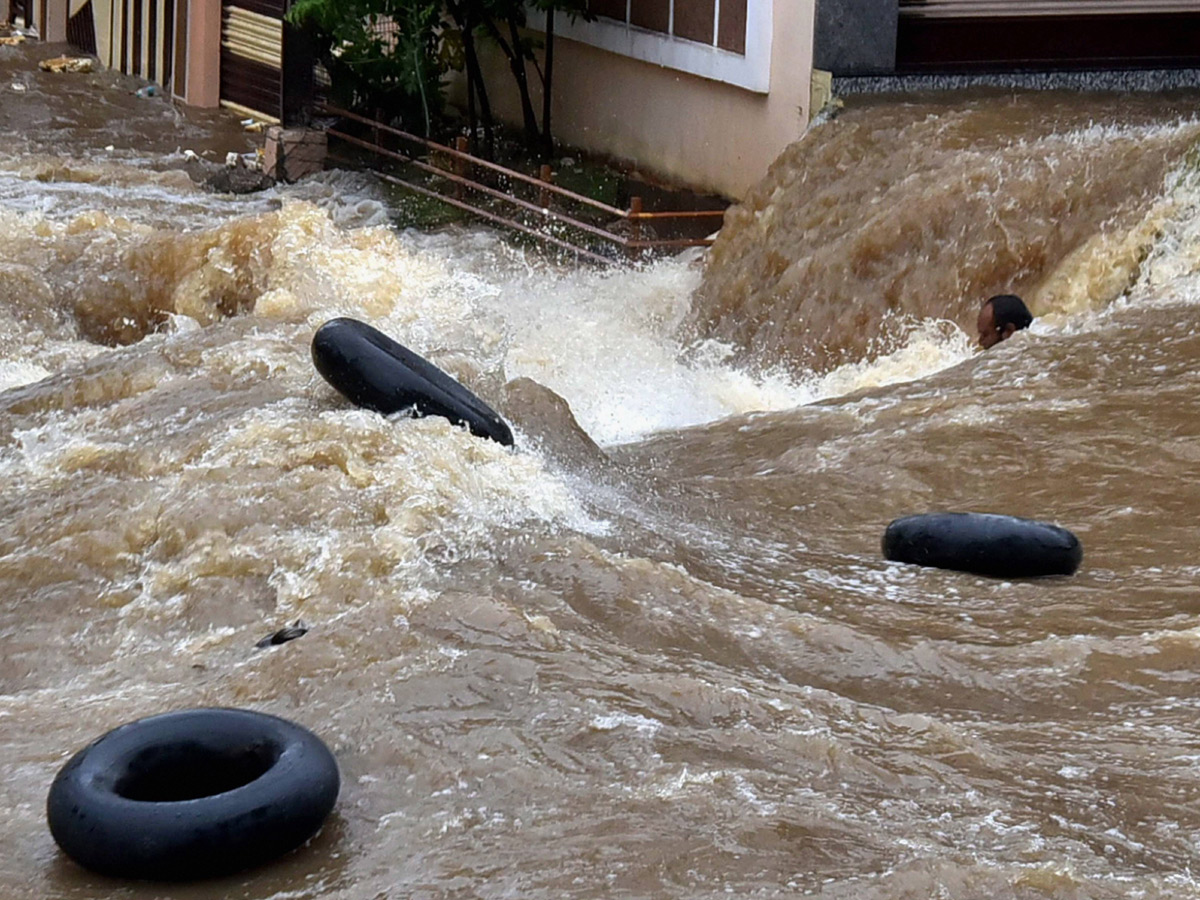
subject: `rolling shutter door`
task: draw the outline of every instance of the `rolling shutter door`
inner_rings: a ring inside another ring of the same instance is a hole
[[[1163,68],[1200,65],[1200,7],[1195,0],[900,0],[896,61],[898,72],[963,72],[1064,69]]]
[[[996,18],[1043,16],[1058,16],[1077,17],[1082,16],[1177,13],[1197,12],[1197,0],[900,0],[900,16],[909,18]]]
[[[282,110],[283,0],[243,0],[236,5],[228,4],[223,7],[220,82],[221,105],[272,122],[279,122]]]

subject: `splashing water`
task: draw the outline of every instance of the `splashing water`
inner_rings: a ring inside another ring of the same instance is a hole
[[[167,709],[206,705],[260,708],[308,725],[332,747],[344,777],[341,799],[319,837],[290,857],[232,879],[171,889],[178,897],[361,898],[429,895],[688,898],[800,895],[861,899],[1194,898],[1198,819],[1195,510],[1200,507],[1198,209],[1187,157],[1195,98],[1011,95],[870,101],[811,131],[748,198],[713,252],[605,274],[540,260],[481,228],[397,233],[369,180],[339,172],[248,198],[210,196],[178,173],[177,147],[204,149],[203,133],[148,101],[79,103],[84,82],[28,82],[52,112],[60,101],[86,120],[66,135],[71,159],[44,140],[44,110],[0,102],[0,120],[20,137],[0,153],[0,713],[6,738],[0,754],[0,885],[8,898],[160,897],[160,886],[98,881],[59,855],[44,824],[45,788],[69,754],[116,724]],[[602,451],[581,458],[545,451],[539,437],[568,423],[547,394],[530,391],[511,451],[437,418],[382,417],[353,408],[314,373],[308,347],[316,326],[337,314],[364,318],[442,367],[501,410],[522,377],[558,393]],[[891,517],[937,507],[1052,518],[1084,540],[1085,565],[1075,578],[1007,582],[883,562],[878,537]],[[966,332],[982,291],[996,286],[1026,291],[1040,316],[1033,328],[984,354]],[[262,649],[261,638],[302,617],[304,638]]]

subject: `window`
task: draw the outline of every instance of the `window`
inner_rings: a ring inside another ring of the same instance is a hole
[[[589,11],[598,17],[594,22],[567,21],[560,15],[555,22],[556,34],[637,59],[765,93],[769,86],[772,15],[772,0],[589,0]],[[544,28],[544,13],[530,13],[530,26]]]

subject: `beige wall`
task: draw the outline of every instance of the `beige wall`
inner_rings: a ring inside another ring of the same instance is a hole
[[[45,20],[44,33],[38,34],[41,41],[48,43],[61,43],[66,41],[66,29],[68,13],[68,0],[35,0],[27,6],[27,27],[32,25],[41,28],[44,14]]]
[[[41,39],[49,43],[59,43],[67,41],[68,4],[67,0],[45,0],[46,6],[46,27]]]
[[[766,174],[767,168],[785,147],[801,135],[809,117],[815,0],[774,0],[770,92],[761,94],[559,38],[555,46],[553,131],[556,138],[566,144],[609,155],[634,164],[645,171],[735,199]],[[507,66],[493,57],[488,69],[489,94],[498,115],[510,121],[521,121]],[[534,101],[540,118],[540,101]]]

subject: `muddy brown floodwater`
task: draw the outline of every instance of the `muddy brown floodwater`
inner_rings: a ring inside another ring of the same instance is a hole
[[[0,804],[0,894],[6,898],[686,898],[815,896],[848,900],[1200,897],[1200,562],[1200,196],[1195,156],[1197,95],[980,92],[856,100],[787,151],[728,220],[705,265],[692,256],[601,273],[528,256],[488,230],[392,231],[382,197],[364,177],[338,172],[246,197],[207,193],[187,175],[183,153],[252,152],[255,139],[227,115],[187,116],[113,75],[53,76],[35,69],[42,46],[0,49]],[[194,886],[120,883],[88,874],[59,853],[45,825],[45,793],[61,764],[91,739],[138,716],[202,705],[249,707],[294,719],[324,738],[342,767],[343,791],[326,828],[304,849],[253,872]],[[385,418],[352,408],[315,374],[308,351],[314,329],[337,314],[366,319],[455,375],[513,420],[516,448],[478,439],[440,419]],[[1082,538],[1086,558],[1075,577],[1010,582],[884,562],[878,543],[891,518],[938,509],[1002,512],[1059,522]],[[965,332],[983,295],[1006,288],[1026,294],[1039,317],[1032,328],[983,355]],[[276,647],[255,644],[299,619],[309,631]]]

